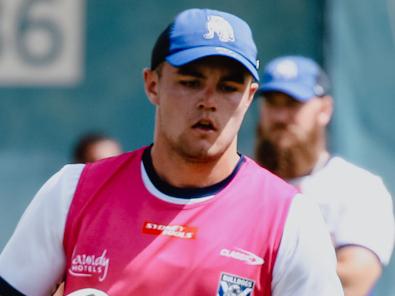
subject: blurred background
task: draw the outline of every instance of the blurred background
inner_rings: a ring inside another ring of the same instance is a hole
[[[359,1],[325,0],[247,0],[153,1],[119,0],[115,1],[69,0],[0,0],[0,250],[4,247],[23,211],[44,181],[71,160],[72,149],[79,136],[88,131],[97,130],[104,132],[119,140],[125,150],[131,150],[152,142],[153,108],[145,98],[142,80],[142,69],[149,65],[151,49],[158,35],[177,13],[186,8],[206,7],[228,11],[242,17],[251,25],[260,54],[261,66],[272,58],[284,54],[300,54],[314,58],[329,72],[332,82],[336,108],[330,131],[330,144],[333,151],[381,176],[395,197],[395,135],[394,130],[395,90],[395,0]],[[241,130],[239,150],[252,157],[255,127],[258,115],[256,103],[249,111]],[[377,288],[377,295],[395,295],[395,260],[391,262]]]

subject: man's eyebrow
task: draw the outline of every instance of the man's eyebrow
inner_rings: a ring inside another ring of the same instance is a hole
[[[223,77],[221,80],[225,81],[229,81],[238,83],[243,84],[245,82],[246,78],[246,76],[244,72],[242,71],[236,71],[238,72],[233,72]]]
[[[238,83],[242,84],[244,83],[246,79],[246,75],[245,71],[242,70],[238,71],[228,71],[230,72],[220,79],[223,81],[229,81]],[[192,77],[201,78],[205,78],[205,76],[197,69],[193,67],[184,66],[177,69],[177,73],[181,75],[192,76]]]
[[[177,71],[178,74],[183,75],[195,77],[200,78],[204,78],[204,75],[202,73],[195,69],[191,67],[179,67]]]

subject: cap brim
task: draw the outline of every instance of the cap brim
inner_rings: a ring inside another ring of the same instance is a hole
[[[315,96],[314,92],[309,88],[299,83],[285,82],[281,81],[283,82],[271,82],[263,84],[258,91],[258,95],[262,95],[267,92],[279,92],[284,93],[299,101],[304,102],[308,101],[310,99]]]
[[[201,58],[211,56],[223,56],[228,57],[237,61],[243,65],[252,75],[256,81],[259,81],[259,76],[257,70],[245,57],[234,51],[232,51],[227,48],[219,47],[215,47],[201,46],[180,51],[166,57],[166,61],[170,63],[172,66],[179,67],[194,61]]]

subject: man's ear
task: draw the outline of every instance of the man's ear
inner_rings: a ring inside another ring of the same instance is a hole
[[[331,119],[333,111],[333,99],[331,96],[327,95],[319,99],[322,100],[322,104],[320,113],[318,118],[319,122],[322,126],[327,126],[329,123]]]
[[[157,71],[149,69],[150,68],[145,68],[143,73],[144,77],[144,86],[146,94],[149,100],[152,104],[157,105],[159,104],[159,93],[158,89],[159,83],[159,76],[157,72]]]
[[[259,84],[257,82],[253,81],[252,81],[249,87],[249,91],[248,106],[251,104],[257,91],[259,87]]]

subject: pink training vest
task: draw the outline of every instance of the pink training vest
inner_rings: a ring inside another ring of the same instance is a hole
[[[272,273],[290,203],[296,193],[295,189],[260,167],[248,157],[230,183],[213,198],[205,201],[187,205],[179,205],[163,201],[154,196],[146,189],[141,176],[142,154],[144,149],[129,153],[92,164],[87,164],[81,175],[67,218],[64,239],[64,245],[67,261],[65,295],[125,296],[134,295],[152,296],[183,295],[193,296],[216,295],[271,295]]]

